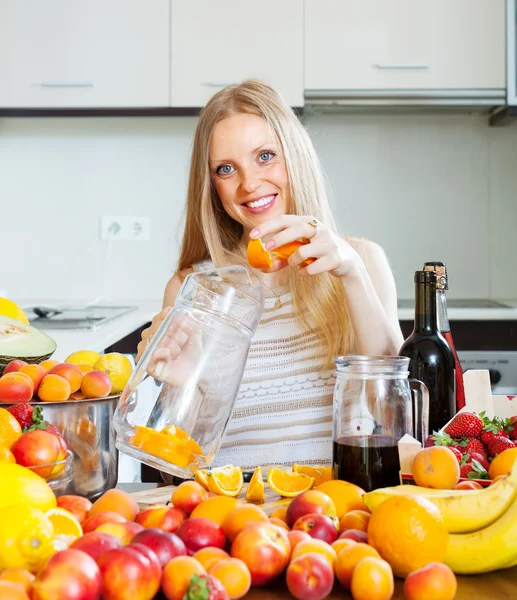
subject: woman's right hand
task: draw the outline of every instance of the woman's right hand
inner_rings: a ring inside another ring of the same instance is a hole
[[[141,358],[151,339],[158,329],[173,307],[165,307],[158,314],[153,317],[150,327],[147,328],[142,331],[142,338],[137,347],[136,363],[138,363]]]

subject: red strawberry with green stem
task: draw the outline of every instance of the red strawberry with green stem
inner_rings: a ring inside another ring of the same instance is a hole
[[[497,418],[492,419],[494,420],[488,420],[485,424],[481,433],[480,438],[482,442],[485,446],[488,446],[489,442],[493,440],[497,436],[508,437],[508,435],[503,428],[503,424],[501,420]]]
[[[42,407],[38,405],[32,405],[28,403],[19,403],[6,408],[18,421],[24,431],[25,431],[34,426],[43,422]]]
[[[504,427],[506,428],[503,431],[508,433],[510,439],[515,440],[517,440],[517,416],[513,416],[507,419],[506,419]]]
[[[211,575],[202,575],[194,574],[191,579],[187,590],[182,600],[229,600],[229,596],[221,582]]]
[[[497,436],[489,442],[488,447],[489,452],[490,456],[494,457],[505,450],[511,448],[515,447],[514,443],[509,439],[502,436]]]
[[[475,438],[467,439],[465,444],[463,441],[461,444],[463,447],[463,452],[466,452],[470,454],[477,453],[483,456],[486,456],[486,450],[484,445],[479,439]]]
[[[479,436],[483,428],[483,422],[481,418],[474,413],[466,412],[458,413],[444,430],[451,438],[475,438]]]
[[[470,458],[468,454],[464,454],[462,461],[460,464],[460,478],[481,479],[487,479],[489,478],[487,470],[476,460]]]

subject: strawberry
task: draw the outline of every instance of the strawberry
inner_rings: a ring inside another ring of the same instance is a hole
[[[490,456],[494,457],[505,450],[511,448],[515,447],[514,443],[509,439],[502,436],[496,436],[493,440],[489,442],[488,447],[489,452]]]
[[[513,416],[506,420],[505,425],[505,433],[508,432],[509,438],[513,440],[517,440],[517,416]]]
[[[474,413],[464,412],[456,415],[445,429],[444,432],[451,436],[453,438],[461,438],[465,437],[470,438],[475,438],[479,436],[483,428],[483,420]]]
[[[488,472],[490,464],[485,454],[482,455],[476,452],[470,452],[469,455],[469,460],[472,461],[476,461]]]
[[[447,434],[434,431],[432,435],[427,438],[424,445],[425,447],[438,446],[452,446],[453,442],[452,438]]]
[[[32,425],[33,421],[32,415],[34,410],[34,406],[28,403],[17,403],[7,408],[8,412],[10,412],[16,419],[20,425],[22,429],[28,428]]]
[[[459,449],[454,447],[450,447],[450,450],[453,452],[457,459],[460,464],[462,459],[462,454],[460,450]]]
[[[509,437],[505,430],[504,432],[502,420],[498,419],[499,418],[495,418],[491,420],[486,419],[486,421],[480,436],[482,443],[486,446],[497,436]]]
[[[488,474],[484,466],[475,459],[470,458],[468,454],[464,454],[462,460],[460,464],[460,478],[483,479],[488,479]]]
[[[221,582],[211,575],[202,575],[194,574],[191,579],[183,600],[229,600],[229,596]]]
[[[486,450],[484,445],[479,439],[475,438],[471,438],[467,440],[462,452],[468,452],[469,454],[476,453],[486,457]]]

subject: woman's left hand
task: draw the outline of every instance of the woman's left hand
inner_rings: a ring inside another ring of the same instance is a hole
[[[303,276],[313,276],[327,272],[336,277],[344,277],[356,271],[361,263],[361,259],[355,250],[343,239],[338,236],[311,216],[284,215],[265,222],[250,233],[250,238],[263,238],[272,234],[271,238],[265,243],[265,247],[272,252],[281,246],[299,240],[308,242],[301,246],[286,260],[275,258],[270,272],[278,271],[288,265],[297,267],[309,258],[317,259],[310,264],[299,269],[299,274]]]

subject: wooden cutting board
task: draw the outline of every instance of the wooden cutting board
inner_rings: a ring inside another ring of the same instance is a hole
[[[155,504],[166,504],[170,502],[172,494],[176,487],[172,485],[153,489],[140,491],[130,494],[137,502],[141,510],[142,509]],[[288,505],[291,499],[281,497],[270,489],[266,488],[265,493],[265,503],[253,503],[263,508],[268,515],[277,508]],[[247,484],[245,484],[242,491],[237,498],[245,502],[245,495]]]

